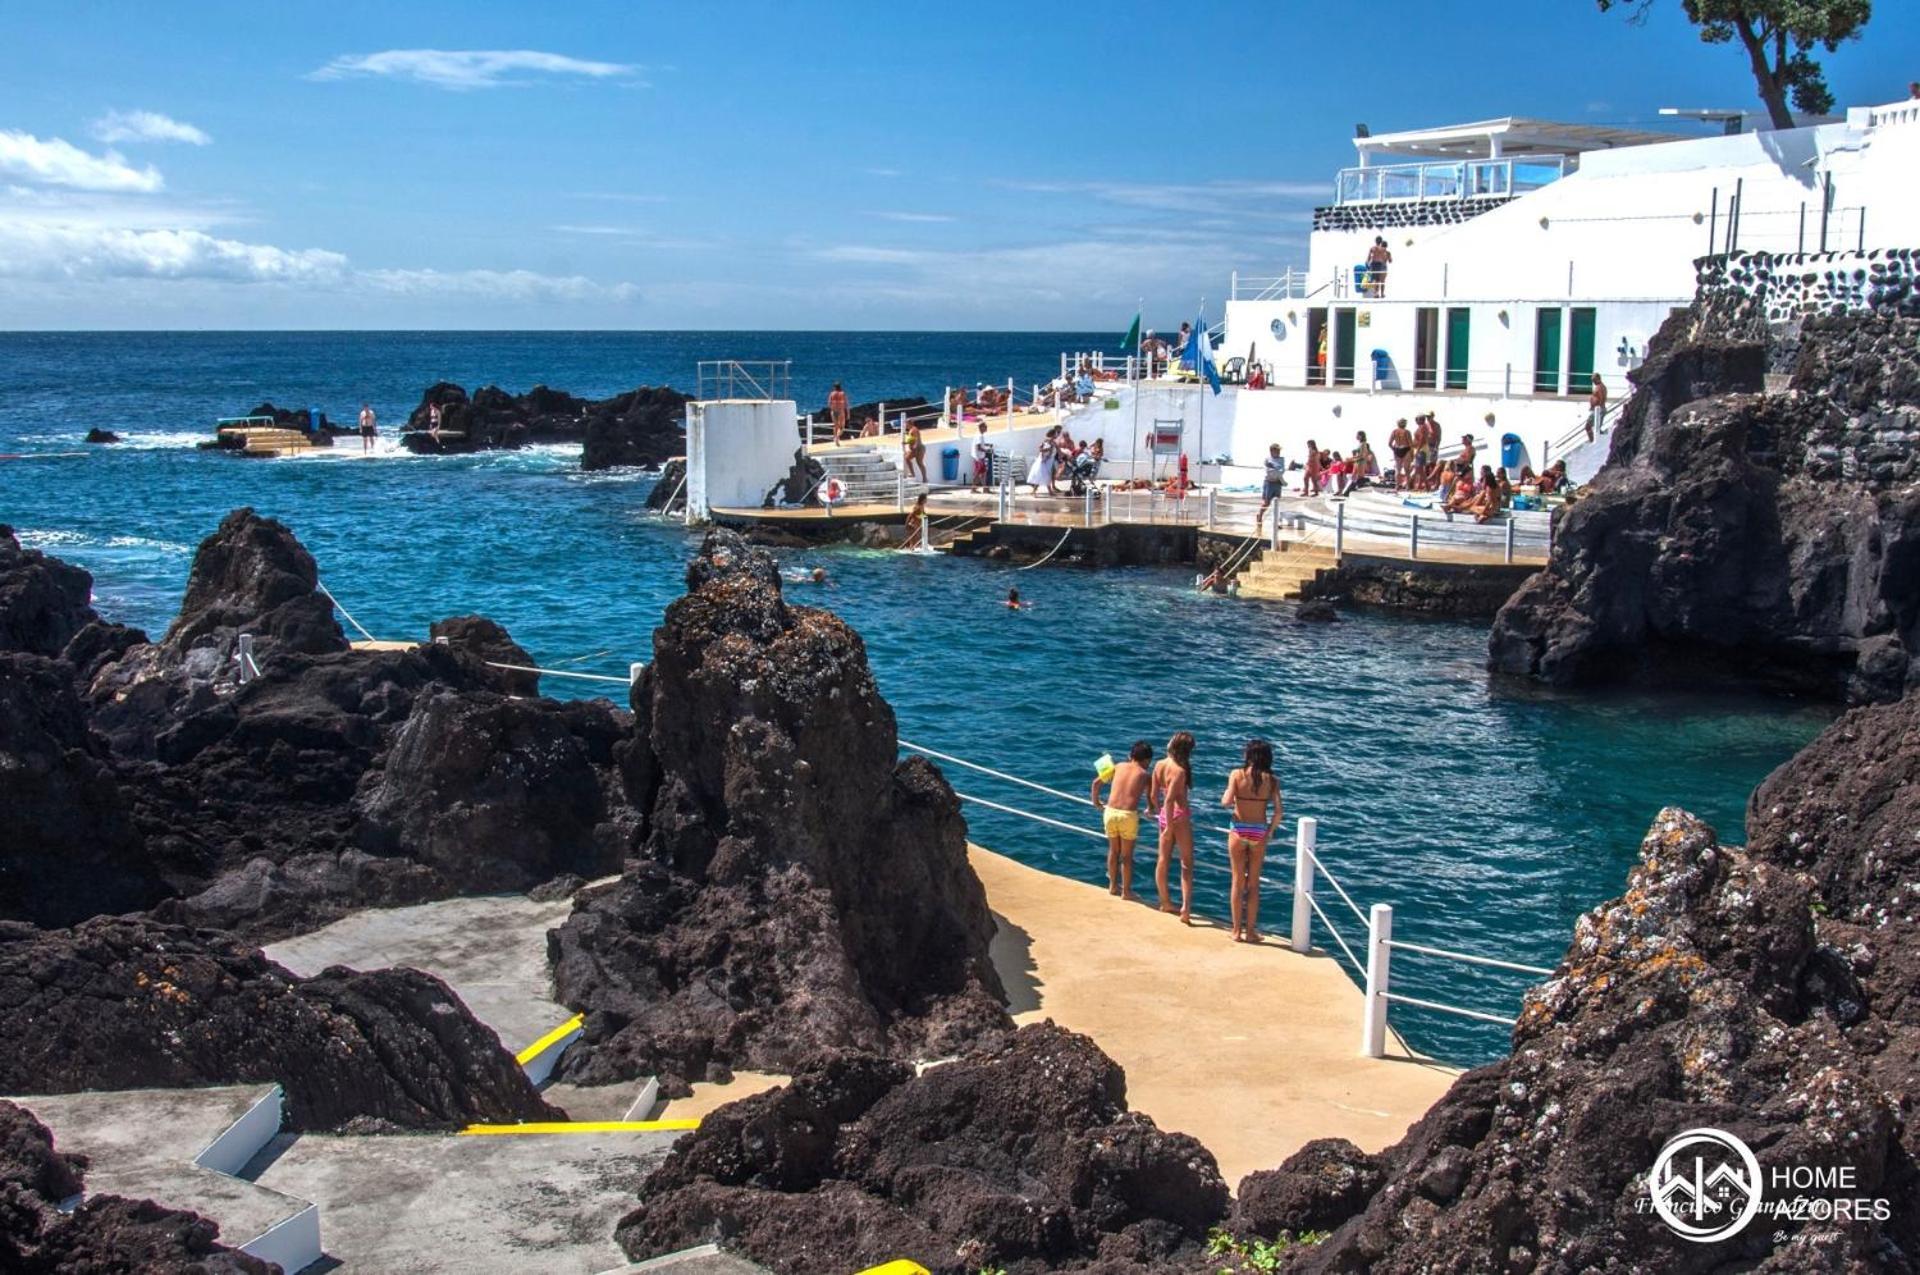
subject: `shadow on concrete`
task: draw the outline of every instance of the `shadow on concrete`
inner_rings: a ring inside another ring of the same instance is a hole
[[[1017,1015],[1039,1009],[1041,985],[1037,977],[1037,969],[1031,953],[1031,938],[1027,931],[995,912],[996,931],[990,945],[990,956],[1008,994],[1008,1012]]]

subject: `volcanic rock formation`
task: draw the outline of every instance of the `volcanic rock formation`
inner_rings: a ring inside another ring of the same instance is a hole
[[[0,1269],[20,1275],[54,1275],[65,1272],[152,1272],[173,1275],[264,1275],[278,1268],[217,1243],[218,1226],[196,1215],[114,1196],[92,1196],[68,1214],[59,1205],[82,1192],[85,1158],[55,1151],[50,1133],[27,1110],[0,1100]]]
[[[1717,310],[1699,306],[1667,322],[1653,342],[1605,467],[1560,521],[1549,567],[1525,584],[1497,616],[1490,642],[1490,667],[1566,685],[1629,678],[1695,685],[1732,680],[1861,701],[1889,701],[1920,682],[1920,319],[1862,315],[1808,319],[1801,326],[1789,392],[1761,395],[1768,350],[1764,336],[1723,323]]]
[[[1752,803],[1747,851],[1720,844],[1712,829],[1679,810],[1662,811],[1648,835],[1625,895],[1583,916],[1556,976],[1529,994],[1507,1060],[1466,1074],[1400,1143],[1372,1161],[1344,1157],[1355,1177],[1378,1169],[1383,1185],[1329,1240],[1297,1258],[1302,1271],[1911,1270],[1920,1247],[1920,1130],[1912,1117],[1920,1091],[1919,905],[1912,884],[1920,872],[1920,696],[1897,703],[1849,712],[1761,786]],[[1811,1194],[1885,1201],[1839,1224],[1814,1213],[1764,1215],[1736,1236],[1708,1245],[1682,1240],[1647,1211],[1647,1176],[1667,1139],[1701,1125],[1734,1133],[1768,1166],[1852,1171],[1851,1188]],[[1260,1230],[1329,1224],[1357,1201],[1344,1193],[1336,1209],[1309,1190],[1283,1200],[1255,1175],[1241,1186],[1243,1222]],[[1289,1162],[1276,1177],[1297,1179],[1302,1166]]]
[[[92,577],[87,572],[41,552],[22,549],[11,527],[0,524],[0,650],[19,651],[45,656],[58,656],[69,641],[84,627],[98,618],[91,607]]]
[[[100,917],[60,931],[0,921],[0,1028],[10,1046],[0,1053],[0,1091],[16,1094],[268,1082],[285,1087],[289,1124],[301,1130],[394,1128],[443,1129],[470,1123],[559,1118],[540,1098],[514,1060],[439,979],[407,968],[362,973],[334,967],[311,979],[297,978],[232,936],[133,918]]]
[[[1160,1131],[1146,1116],[1127,1111],[1124,1073],[1092,1041],[1047,1023],[1024,1028],[991,1050],[915,1074],[904,1064],[856,1054],[824,1058],[783,1087],[733,1103],[706,1117],[640,1188],[641,1204],[616,1231],[623,1249],[636,1260],[714,1240],[784,1275],[856,1270],[907,1255],[941,1275],[1087,1270],[1113,1273],[1196,1268],[1200,1242],[1226,1211],[1227,1192],[1212,1156],[1190,1136]]]
[[[936,1057],[1008,1026],[987,948],[994,928],[980,884],[968,864],[958,800],[936,770],[919,758],[899,762],[893,714],[876,689],[860,637],[831,613],[786,604],[775,559],[730,532],[714,532],[687,569],[688,595],[669,606],[649,667],[634,691],[634,744],[621,763],[628,790],[645,817],[643,852],[620,880],[587,893],[550,940],[558,996],[587,1015],[585,1033],[562,1060],[563,1074],[591,1084],[657,1073],[670,1092],[738,1065],[788,1072],[823,1050],[851,1048],[908,1057]]]
[[[582,469],[595,470],[627,465],[657,465],[683,451],[685,396],[668,387],[642,387],[602,400],[584,399],[541,385],[522,395],[512,395],[496,386],[484,386],[469,396],[462,387],[443,381],[428,388],[402,430],[401,443],[416,453],[465,452],[521,447],[531,443],[582,442]],[[438,404],[442,413],[438,437],[431,430],[431,408]]]

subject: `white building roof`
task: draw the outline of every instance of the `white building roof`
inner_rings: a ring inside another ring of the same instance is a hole
[[[1570,124],[1520,117],[1502,118],[1440,127],[1354,137],[1354,144],[1364,166],[1381,159],[1409,158],[1460,159],[1515,157],[1534,155],[1575,155],[1590,151],[1684,140],[1677,134],[1596,125]]]

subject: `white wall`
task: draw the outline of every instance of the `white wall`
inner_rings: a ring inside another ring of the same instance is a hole
[[[790,471],[799,442],[795,404],[792,400],[717,400],[689,403],[687,410],[687,519],[690,523],[705,521],[713,508],[759,508],[768,489]]]

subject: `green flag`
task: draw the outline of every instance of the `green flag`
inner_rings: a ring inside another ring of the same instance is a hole
[[[1141,315],[1137,312],[1130,328],[1120,348],[1123,352],[1136,350],[1141,337]]]

